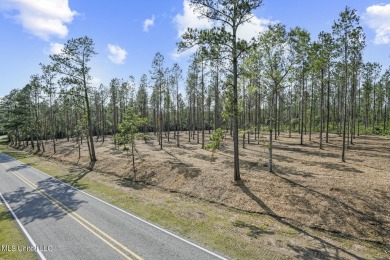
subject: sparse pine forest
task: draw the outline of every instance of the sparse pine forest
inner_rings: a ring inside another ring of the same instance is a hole
[[[10,146],[79,166],[90,169],[68,181],[69,174],[57,175],[73,185],[90,172],[108,174],[103,177],[96,175],[87,178],[109,179],[108,186],[128,192],[130,188],[152,196],[152,206],[161,203],[153,192],[142,190],[148,185],[214,203],[239,211],[249,219],[247,224],[239,219],[225,229],[243,236],[243,244],[237,244],[231,251],[260,250],[271,246],[285,252],[293,251],[303,259],[377,259],[390,252],[390,200],[388,163],[390,159],[390,69],[374,61],[363,60],[366,38],[356,10],[347,6],[335,19],[330,29],[313,36],[303,27],[288,28],[280,23],[270,23],[265,31],[248,41],[238,38],[240,27],[252,18],[252,12],[263,4],[261,0],[190,0],[191,5],[200,17],[214,22],[215,27],[207,29],[188,28],[177,44],[178,51],[192,53],[187,64],[168,64],[163,53],[157,52],[150,62],[150,66],[138,80],[130,74],[126,79],[113,76],[108,84],[93,85],[90,62],[97,56],[93,40],[87,36],[68,40],[59,54],[50,55],[48,64],[40,64],[41,70],[26,80],[27,84],[0,99],[0,135],[7,135]],[[255,214],[272,218],[276,225],[256,220]],[[282,237],[283,243],[269,240],[267,235]],[[200,226],[207,222],[207,217],[199,213]],[[181,215],[191,222],[194,213]],[[279,233],[279,226],[287,227],[287,233]],[[249,259],[268,259],[258,255]]]
[[[328,32],[321,32],[315,39],[305,29],[299,27],[288,29],[281,23],[269,25],[268,29],[250,42],[237,38],[236,33],[240,26],[251,17],[251,11],[260,5],[262,1],[241,1],[242,5],[219,6],[207,1],[192,1],[202,17],[221,22],[222,26],[207,30],[188,29],[179,45],[179,52],[198,46],[191,58],[185,75],[178,64],[167,66],[161,53],[156,53],[149,72],[142,75],[138,85],[131,74],[128,79],[113,78],[108,85],[92,86],[89,63],[96,54],[93,40],[87,37],[69,40],[60,54],[50,55],[50,64],[41,64],[42,72],[30,77],[29,82],[23,88],[14,90],[1,100],[1,131],[8,134],[10,144],[30,146],[38,151],[45,151],[43,140],[52,140],[53,149],[56,153],[56,140],[65,138],[87,146],[91,163],[96,162],[95,142],[104,141],[107,135],[116,136],[131,112],[147,122],[139,128],[139,132],[156,134],[161,150],[165,141],[179,143],[195,141],[205,148],[209,142],[204,135],[220,128],[232,136],[234,144],[234,180],[240,180],[239,153],[239,142],[243,147],[252,137],[256,141],[265,133],[270,137],[260,143],[269,149],[269,171],[273,171],[272,155],[273,143],[282,132],[299,133],[301,146],[311,141],[314,134],[319,136],[319,150],[329,141],[329,133],[336,133],[342,137],[341,161],[345,161],[349,146],[354,144],[355,137],[363,134],[386,135],[390,133],[390,67],[386,70],[376,63],[362,60],[365,43],[365,36],[355,10],[348,7],[343,11]]]

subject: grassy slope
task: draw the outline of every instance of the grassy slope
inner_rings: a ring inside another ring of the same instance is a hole
[[[300,240],[300,234],[288,227],[281,225],[269,216],[242,212],[184,196],[179,194],[171,194],[158,201],[149,199],[117,188],[95,180],[94,177],[87,176],[79,180],[78,172],[71,173],[59,170],[58,166],[46,160],[42,160],[38,157],[29,155],[25,152],[11,149],[0,144],[0,152],[4,152],[57,178],[69,183],[117,206],[135,214],[143,218],[198,242],[213,250],[222,252],[230,257],[240,259],[289,259],[292,255],[286,251],[278,252],[273,248],[258,240],[267,235],[272,235],[279,244],[292,239]],[[381,250],[367,246],[372,257],[382,256]],[[350,243],[347,239],[340,238],[338,242],[342,245]],[[142,188],[145,194],[149,192],[147,187],[133,187],[135,191]],[[149,196],[157,195],[153,193]]]
[[[83,178],[74,182],[79,177],[77,172],[73,174],[60,172],[58,166],[51,163],[46,160],[42,160],[38,157],[30,155],[26,152],[12,149],[0,143],[0,151],[9,155],[46,173],[64,181],[70,183],[74,186],[98,197],[129,212],[133,213],[160,226],[168,229],[185,237],[202,244],[212,250],[222,252],[230,257],[238,259],[292,259],[281,253],[273,251],[256,243],[249,243],[253,238],[252,234],[254,230],[260,234],[262,232],[266,233],[266,226],[260,223],[270,223],[274,220],[268,216],[262,214],[259,226],[248,226],[244,223],[250,223],[254,214],[241,212],[220,207],[214,204],[183,196],[179,194],[175,194],[176,198],[169,196],[157,202],[145,200],[141,197],[133,195],[88,178]],[[282,236],[291,236],[289,228],[282,228],[277,232]],[[248,234],[245,238],[237,234],[237,229]],[[232,227],[232,218],[235,224]],[[195,216],[191,213],[195,212]]]

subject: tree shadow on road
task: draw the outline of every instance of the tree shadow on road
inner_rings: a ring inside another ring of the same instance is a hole
[[[77,190],[59,181],[52,178],[48,178],[38,182],[32,190],[24,187],[19,188],[13,192],[4,193],[3,196],[13,210],[16,215],[24,225],[31,223],[38,220],[52,219],[59,220],[65,217],[67,214],[77,210],[82,204],[87,202],[75,198]]]

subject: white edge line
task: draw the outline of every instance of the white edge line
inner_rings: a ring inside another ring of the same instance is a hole
[[[13,159],[43,174],[70,187],[78,191],[99,201],[111,207],[136,219],[157,229],[178,239],[203,251],[218,258],[222,260],[229,260],[209,250],[191,242],[160,227],[139,217],[128,212],[120,208],[105,201],[77,188],[67,183],[55,178],[52,176],[40,170],[30,166],[6,154],[2,153],[8,157]],[[43,257],[42,260],[46,260]]]
[[[36,251],[39,256],[42,260],[46,260],[45,256],[43,254],[38,247],[35,242],[25,228],[16,215],[1,193],[0,194],[1,199],[7,207],[18,224],[19,226],[22,230],[24,234],[27,238],[33,247],[36,248]]]

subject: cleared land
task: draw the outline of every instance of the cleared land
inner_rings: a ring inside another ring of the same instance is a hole
[[[241,157],[242,181],[238,183],[232,182],[232,142],[229,135],[220,149],[213,157],[209,151],[202,150],[196,139],[188,142],[187,134],[181,133],[181,147],[177,148],[171,135],[171,144],[165,141],[163,150],[159,149],[155,136],[151,135],[146,144],[142,141],[137,142],[137,184],[131,182],[131,163],[126,153],[114,147],[111,139],[96,143],[97,160],[93,173],[78,167],[88,167],[87,147],[83,145],[81,159],[78,158],[78,147],[74,142],[58,141],[57,153],[53,155],[51,141],[46,142],[44,156],[65,163],[66,167],[58,165],[56,176],[87,190],[93,181],[128,194],[145,204],[165,208],[174,215],[171,223],[159,223],[172,228],[179,215],[188,222],[182,223],[183,227],[193,224],[200,226],[189,230],[178,227],[177,231],[237,258],[248,258],[259,257],[276,259],[286,257],[318,259],[336,258],[357,259],[361,258],[378,259],[389,259],[390,249],[390,174],[388,167],[390,160],[390,139],[385,137],[359,136],[347,152],[347,163],[340,161],[341,141],[337,135],[331,135],[329,144],[324,144],[324,150],[319,149],[317,134],[303,146],[299,145],[299,137],[293,134],[291,139],[284,132],[274,144],[274,173],[267,172],[268,150],[264,143],[253,139],[240,150]],[[215,237],[204,239],[201,224],[213,223]],[[221,223],[211,222],[213,218],[220,218]],[[149,220],[154,218],[146,215]]]

